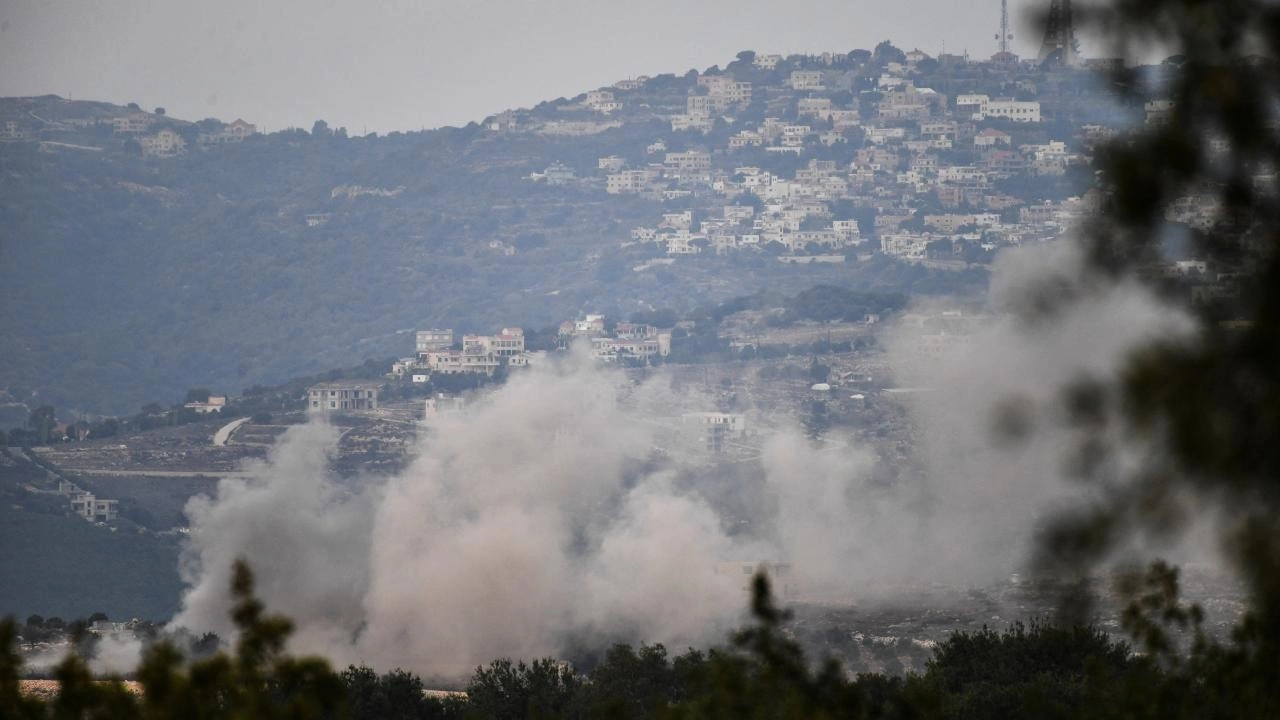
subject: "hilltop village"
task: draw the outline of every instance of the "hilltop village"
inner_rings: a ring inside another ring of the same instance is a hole
[[[311,127],[265,130],[246,121],[184,120],[155,109],[46,97],[0,99],[0,193],[14,200],[0,210],[25,228],[18,258],[35,264],[56,256],[66,302],[40,303],[35,274],[7,277],[0,296],[22,322],[11,353],[0,359],[0,382],[17,397],[39,396],[55,406],[118,416],[155,397],[174,397],[188,386],[170,367],[229,391],[403,354],[405,329],[453,326],[460,334],[491,333],[506,327],[541,328],[588,312],[629,320],[635,313],[670,309],[686,317],[701,307],[766,290],[793,296],[819,284],[908,296],[982,297],[990,268],[1003,249],[1050,240],[1101,204],[1092,161],[1102,143],[1162,120],[1173,106],[1159,95],[1118,98],[1112,87],[1157,88],[1174,63],[1124,69],[1109,61],[1023,60],[1005,52],[989,57],[901,50],[886,42],[870,50],[782,56],[746,51],[724,66],[626,79],[576,95],[497,113],[459,128],[360,135],[317,119]],[[1191,196],[1172,210],[1170,220],[1192,229],[1213,221],[1215,205]],[[36,201],[58,209],[67,223],[28,223],[12,209]],[[1217,272],[1181,255],[1182,271],[1212,287]],[[86,346],[119,362],[98,362],[79,351]],[[122,297],[111,289],[127,285],[138,290]]]
[[[521,176],[530,182],[614,198],[632,197],[661,203],[661,210],[612,239],[618,248],[653,248],[655,257],[634,267],[639,272],[697,254],[763,253],[792,264],[863,262],[876,254],[944,270],[986,265],[1000,248],[1055,238],[1076,219],[1097,209],[1100,198],[1092,191],[1091,156],[1100,143],[1169,115],[1172,102],[1155,96],[1140,107],[1124,107],[1104,88],[1121,66],[1111,60],[1025,60],[1003,51],[988,59],[900,50],[885,42],[872,51],[781,56],[744,51],[729,65],[678,75],[641,76],[531,108],[505,111],[472,125],[493,137],[539,137],[552,162]],[[133,105],[117,110],[105,103],[71,103],[53,97],[9,100],[0,114],[0,141],[33,141],[45,152],[122,150],[160,161],[212,150],[260,135],[256,126],[243,120],[186,122]],[[506,237],[499,231],[481,246],[488,252],[511,256],[548,243],[545,232]],[[400,197],[406,187],[348,183],[333,186],[326,201]],[[299,216],[308,229],[324,226],[337,217],[332,208],[314,207]],[[1216,209],[1191,200],[1180,211],[1182,221],[1207,221]],[[318,121],[311,132],[345,139],[348,131]],[[615,152],[589,156],[601,139]]]
[[[980,62],[965,56],[903,52],[884,42],[875,51],[785,57],[744,52],[728,66],[682,77],[632,78],[553,106],[564,119],[548,118],[545,109],[507,112],[484,121],[490,132],[582,136],[655,121],[670,125],[639,153],[598,156],[594,168],[556,161],[528,179],[553,185],[603,189],[611,196],[636,196],[661,201],[671,209],[630,230],[622,245],[655,246],[667,260],[704,253],[764,252],[786,263],[837,263],[869,259],[873,253],[943,269],[985,264],[999,248],[1054,239],[1076,219],[1096,209],[1101,198],[1087,190],[1092,180],[1091,159],[1097,145],[1136,125],[1160,121],[1172,105],[1157,98],[1138,108],[1118,107],[1097,92],[1117,63],[1089,60],[1075,67],[1019,59],[1005,52]],[[1189,207],[1189,215],[1211,215],[1212,208]],[[494,249],[514,253],[517,248],[495,243]]]

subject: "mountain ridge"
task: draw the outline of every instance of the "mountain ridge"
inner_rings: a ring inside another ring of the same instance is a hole
[[[244,387],[405,352],[404,328],[442,325],[484,332],[503,325],[547,326],[588,310],[619,316],[667,306],[681,311],[767,288],[791,293],[822,282],[863,290],[969,294],[982,291],[986,271],[943,271],[874,254],[876,233],[863,213],[865,246],[837,251],[841,265],[784,266],[767,253],[707,254],[666,264],[664,246],[632,240],[633,231],[674,210],[689,209],[697,224],[728,203],[712,180],[749,164],[784,178],[814,159],[846,167],[867,143],[862,125],[835,133],[832,147],[808,137],[800,153],[774,153],[758,146],[727,150],[731,136],[773,115],[795,119],[800,97],[825,98],[874,119],[875,77],[893,71],[921,85],[1003,88],[1024,76],[1073,87],[1086,83],[1077,72],[964,65],[945,70],[936,60],[906,70],[891,46],[821,60],[793,55],[766,69],[745,53],[723,70],[652,77],[504,113],[464,127],[360,137],[326,127],[230,137],[230,125],[209,119],[191,122],[133,108],[55,99],[0,99],[0,127],[20,136],[0,144],[0,222],[11,238],[0,247],[0,341],[8,350],[0,361],[0,385],[16,396],[88,412],[120,414],[200,384],[235,393]],[[641,168],[661,161],[664,153],[706,154],[713,164],[705,178],[674,172],[666,190],[630,195],[606,191],[604,160]],[[710,113],[706,130],[672,128],[707,90],[698,80],[718,75],[754,84],[755,96]],[[36,100],[74,108],[56,129],[5,125]],[[818,67],[833,86],[805,92],[789,87],[797,68]],[[1040,143],[1078,120],[1065,116],[1013,132]],[[151,121],[141,131],[110,114],[118,112]],[[1042,195],[1064,196],[1063,187],[1046,185]]]

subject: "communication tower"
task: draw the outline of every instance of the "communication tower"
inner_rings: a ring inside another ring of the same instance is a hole
[[[1002,56],[1010,54],[1010,42],[1014,37],[1009,31],[1008,0],[1001,0],[1001,11],[1000,32],[994,37],[998,42],[998,53]]]
[[[1078,59],[1078,46],[1074,33],[1072,17],[1071,0],[1051,0],[1045,28],[1045,35],[1039,55],[1039,62],[1050,60],[1065,65],[1074,65]]]

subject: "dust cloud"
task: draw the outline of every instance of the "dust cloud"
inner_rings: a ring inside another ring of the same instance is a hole
[[[1036,323],[1015,312],[1049,272],[1069,277],[1080,268],[1079,254],[1061,242],[1052,248],[1005,252],[993,273],[989,317],[949,336],[922,328],[923,306],[888,335],[887,352],[899,385],[932,389],[908,396],[921,470],[892,483],[874,480],[875,451],[833,438],[817,445],[789,422],[764,439],[759,462],[772,509],[743,533],[679,475],[698,475],[695,458],[671,447],[672,422],[683,411],[708,409],[662,375],[636,386],[621,371],[598,366],[581,353],[522,372],[463,412],[442,416],[420,440],[409,468],[391,479],[338,480],[327,469],[338,431],[321,423],[292,428],[246,480],[223,480],[214,497],[193,500],[188,509],[192,530],[182,570],[189,589],[173,625],[229,636],[228,569],[237,555],[249,559],[267,607],[292,617],[298,628],[293,650],[325,653],[336,663],[363,662],[379,668],[404,667],[433,677],[460,677],[491,658],[562,655],[573,647],[617,640],[663,642],[672,647],[717,643],[746,617],[742,573],[717,573],[719,563],[789,562],[799,587],[816,597],[853,599],[881,588],[912,582],[983,583],[1021,569],[1043,513],[1089,493],[1064,469],[1074,439],[1054,409],[1061,386],[1083,374],[1108,376],[1135,343],[1180,330],[1183,320],[1135,286],[1112,286],[1067,306],[1053,322]],[[1037,410],[1037,432],[1016,444],[993,441],[992,413],[1011,397]]]

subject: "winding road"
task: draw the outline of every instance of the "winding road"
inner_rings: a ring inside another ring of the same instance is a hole
[[[213,445],[221,447],[226,445],[232,433],[238,428],[249,420],[249,417],[244,417],[232,421],[220,428],[213,436]]]

